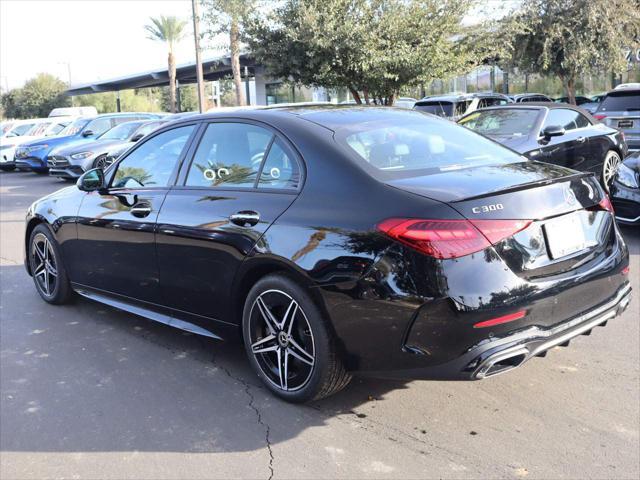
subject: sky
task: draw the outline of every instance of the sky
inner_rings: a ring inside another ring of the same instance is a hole
[[[26,80],[41,72],[49,72],[66,82],[70,81],[66,63],[70,64],[72,85],[165,67],[167,63],[167,50],[165,44],[147,39],[144,27],[150,16],[174,15],[188,20],[188,36],[177,45],[176,58],[178,64],[194,61],[195,57],[191,18],[191,0],[0,0],[0,88],[4,90],[22,86]],[[219,52],[210,50],[203,52],[203,57],[212,56]]]
[[[71,84],[75,85],[167,67],[167,47],[161,42],[148,40],[144,27],[151,16],[174,15],[188,20],[188,35],[177,45],[176,60],[178,64],[195,61],[191,16],[191,0],[0,0],[0,91],[22,86],[26,80],[41,72],[50,73],[69,83],[68,64],[71,71]],[[482,0],[483,8],[469,16],[464,23],[473,23],[486,15],[482,10],[489,10],[489,15],[501,15],[504,8],[518,4],[521,0]],[[210,48],[203,51],[204,59],[224,53],[221,49],[215,50]]]

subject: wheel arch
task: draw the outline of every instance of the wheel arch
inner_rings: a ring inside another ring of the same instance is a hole
[[[38,225],[43,224],[47,224],[46,220],[42,217],[38,215],[35,215],[28,221],[26,226],[23,246],[24,250],[25,266],[29,275],[32,275],[30,264],[28,260],[29,244],[30,238],[33,231]]]
[[[241,332],[243,308],[246,298],[252,287],[261,279],[272,274],[279,274],[287,277],[304,287],[309,295],[316,305],[321,311],[324,317],[328,319],[328,326],[333,330],[333,326],[328,314],[325,304],[318,288],[313,288],[315,283],[296,266],[289,263],[278,258],[265,258],[259,257],[252,259],[247,259],[234,279],[232,312],[233,318],[240,319],[239,326]]]

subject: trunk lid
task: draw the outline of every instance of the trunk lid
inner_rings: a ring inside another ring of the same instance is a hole
[[[538,162],[522,162],[514,164],[474,167],[418,177],[394,180],[387,182],[391,186],[419,195],[447,203],[465,218],[480,225],[483,221],[496,220],[525,220],[531,222],[526,228],[494,244],[495,250],[514,273],[528,277],[539,277],[562,274],[592,263],[614,240],[612,215],[599,205],[605,196],[597,180],[590,174]]]

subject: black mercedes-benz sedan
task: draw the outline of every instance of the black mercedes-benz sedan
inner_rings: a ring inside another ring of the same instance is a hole
[[[628,253],[614,221],[608,198],[593,175],[529,160],[496,143],[454,123],[420,112],[380,107],[306,106],[211,113],[169,123],[139,141],[104,172],[98,168],[85,173],[76,184],[35,202],[28,210],[25,243],[27,268],[42,299],[55,305],[69,301],[72,292],[175,327],[219,339],[241,338],[253,368],[272,392],[289,401],[300,402],[327,396],[343,388],[354,373],[388,377],[426,379],[479,379],[505,372],[616,317],[629,303]]]
[[[618,130],[600,123],[585,110],[566,104],[541,102],[492,107],[474,112],[460,119],[458,123],[493,139],[531,159],[593,173],[600,178],[602,186],[607,188],[618,165],[628,152],[624,134]]]
[[[610,185],[611,199],[615,212],[616,219],[621,223],[631,225],[640,225],[640,151],[629,156],[619,165]]]

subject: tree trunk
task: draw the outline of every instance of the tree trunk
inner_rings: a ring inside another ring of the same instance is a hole
[[[396,96],[396,94],[395,93],[391,93],[387,98],[387,106],[393,106],[395,102]]]
[[[364,88],[363,91],[365,103],[368,105],[370,104],[369,92],[367,88]]]
[[[240,46],[239,33],[238,20],[234,18],[231,20],[230,31],[230,39],[231,61],[232,71],[235,88],[236,98],[236,104],[240,106],[246,105],[246,101],[242,85],[240,65]]]
[[[176,113],[176,71],[175,58],[171,49],[170,50],[168,56],[168,64],[169,86],[169,103],[171,113]]]
[[[574,105],[576,105],[575,93],[575,76],[571,76],[567,78],[567,89],[568,103]]]
[[[358,91],[354,88],[353,87],[349,87],[349,90],[354,99],[357,105],[358,104],[362,104],[362,100],[360,96]]]

